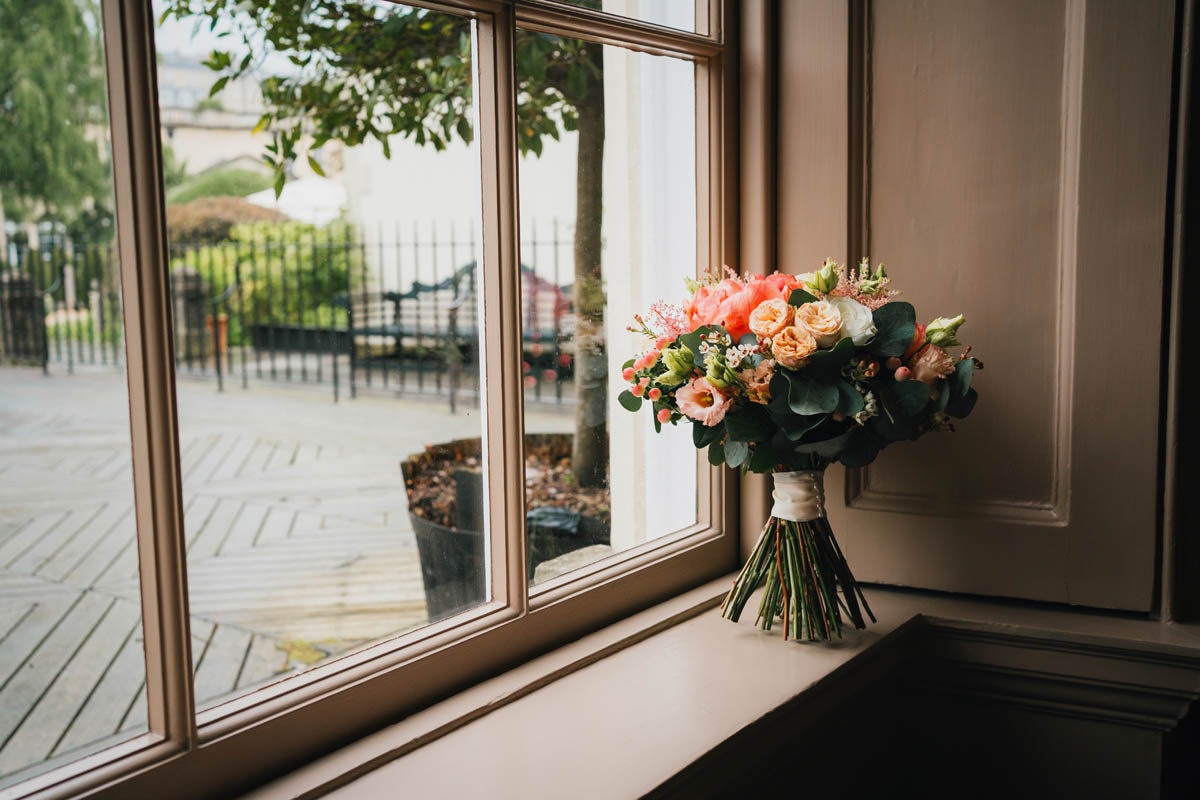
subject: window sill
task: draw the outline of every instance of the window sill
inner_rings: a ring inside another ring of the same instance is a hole
[[[669,781],[734,735],[790,702],[818,695],[827,678],[886,661],[900,649],[882,645],[904,641],[923,648],[926,642],[903,633],[922,627],[949,631],[959,644],[1003,638],[1030,652],[1069,651],[1095,661],[1071,667],[1088,673],[1137,660],[1178,666],[1154,691],[1168,689],[1181,697],[1200,696],[1200,628],[1127,617],[884,589],[867,592],[879,623],[831,645],[782,643],[780,632],[762,633],[745,618],[736,626],[721,618],[714,609],[732,579],[723,577],[493,678],[258,789],[249,796],[256,800],[325,796],[342,799],[383,796],[402,785],[412,797],[477,796],[522,798],[556,796],[564,785],[591,787],[601,796],[637,797]]]

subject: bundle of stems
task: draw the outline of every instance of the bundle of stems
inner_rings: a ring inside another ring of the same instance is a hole
[[[863,610],[873,623],[875,618],[837,543],[827,517],[806,521],[794,521],[770,517],[754,550],[722,605],[722,616],[736,622],[752,593],[765,582],[756,622],[765,630],[770,630],[776,618],[783,620],[785,638],[801,639],[806,634],[809,641],[825,641],[842,635],[843,616],[858,629],[865,628]]]

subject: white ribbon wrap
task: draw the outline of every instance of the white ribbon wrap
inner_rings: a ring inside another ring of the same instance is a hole
[[[771,473],[774,483],[772,494],[774,501],[771,514],[775,518],[794,521],[811,521],[824,516],[823,471],[794,471],[788,472]]]

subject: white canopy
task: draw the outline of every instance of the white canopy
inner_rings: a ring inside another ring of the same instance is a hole
[[[346,208],[348,191],[340,184],[327,178],[316,176],[309,176],[286,183],[277,200],[273,187],[247,196],[246,201],[258,206],[277,210],[294,219],[316,225],[322,226],[338,218]]]

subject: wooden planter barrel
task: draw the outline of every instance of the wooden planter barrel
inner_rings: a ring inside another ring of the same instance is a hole
[[[451,455],[468,456],[480,453],[481,439],[476,437],[433,445],[425,452],[411,456],[401,464],[410,506],[409,514],[417,542],[429,622],[437,621],[483,603],[487,598],[485,552],[482,518],[483,485],[481,473],[466,469],[455,470],[455,528],[432,521],[412,511],[411,483],[423,466]],[[572,532],[544,523],[545,512],[530,511],[527,567],[530,581],[538,564],[583,547],[610,542],[609,522],[586,515],[580,519],[577,530]],[[558,445],[570,450],[573,434],[526,434],[527,447]]]

